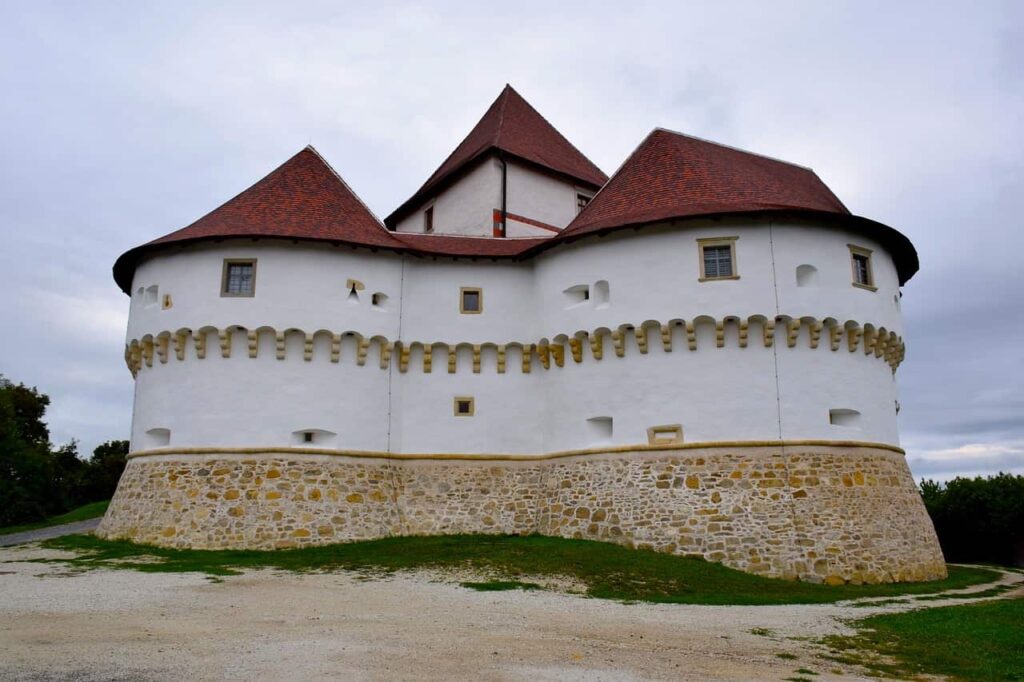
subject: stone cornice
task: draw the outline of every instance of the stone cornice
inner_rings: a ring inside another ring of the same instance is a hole
[[[391,341],[380,335],[369,337],[355,331],[334,332],[322,329],[311,332],[295,328],[280,329],[264,326],[254,329],[235,325],[224,328],[206,326],[195,329],[184,328],[145,335],[128,343],[125,348],[125,360],[134,377],[143,366],[151,367],[155,356],[159,363],[167,363],[172,353],[177,360],[184,360],[187,348],[191,344],[198,359],[207,358],[211,334],[215,339],[213,350],[225,358],[231,357],[233,337],[237,334],[245,334],[248,357],[258,358],[260,334],[273,334],[275,358],[283,361],[288,355],[288,336],[298,335],[302,341],[302,354],[305,361],[313,361],[317,339],[322,337],[331,363],[341,362],[343,340],[349,338],[355,341],[354,360],[362,367],[371,355],[380,369],[388,369],[393,358],[397,358],[399,372],[409,371],[411,352],[418,347],[422,350],[422,372],[433,372],[436,359],[440,359],[449,373],[457,373],[459,349],[467,349],[471,355],[472,373],[481,373],[481,354],[487,349],[496,352],[496,373],[506,374],[508,349],[518,349],[520,372],[529,373],[537,363],[545,370],[566,365],[566,357],[579,364],[587,352],[595,360],[601,360],[608,349],[618,357],[624,357],[627,351],[648,354],[651,345],[660,345],[664,353],[674,350],[673,332],[678,328],[684,337],[687,350],[698,351],[698,327],[714,327],[714,348],[724,348],[728,342],[742,348],[748,347],[751,333],[765,347],[771,347],[777,342],[789,348],[797,347],[802,335],[808,347],[814,349],[824,346],[835,353],[844,348],[851,353],[859,351],[884,360],[894,373],[905,356],[905,345],[901,337],[883,327],[827,318],[777,316],[773,318],[755,315],[745,318],[730,315],[720,319],[702,316],[688,320],[672,319],[667,322],[647,321],[639,325],[623,324],[614,329],[605,327],[545,338],[535,342],[478,343],[450,342]]]
[[[638,444],[577,449],[538,454],[409,453],[342,449],[331,449],[285,446],[245,447],[173,447],[136,451],[129,454],[128,458],[189,455],[264,455],[269,454],[304,455],[401,460],[457,460],[482,462],[503,461],[540,461],[572,457],[634,452],[646,452],[715,449],[812,447],[818,446],[881,449],[905,455],[905,450],[897,446],[882,443],[842,440],[811,439],[801,440],[712,441],[668,444]]]

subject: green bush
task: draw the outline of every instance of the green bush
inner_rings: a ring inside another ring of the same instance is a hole
[[[934,524],[946,561],[956,562],[991,563],[1006,565],[1024,566],[1024,476],[1001,473],[991,477],[956,478],[944,484],[922,479],[920,486],[923,500]]]

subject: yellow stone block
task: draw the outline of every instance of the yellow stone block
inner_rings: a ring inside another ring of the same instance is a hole
[[[224,500],[234,500],[240,498],[240,491],[236,489],[231,489],[226,491],[224,495]]]
[[[698,477],[694,475],[688,475],[685,480],[685,484],[687,488],[694,489],[698,489],[700,484]]]
[[[266,496],[266,500],[276,500],[281,498],[281,493],[277,491],[267,491]]]
[[[347,496],[346,499],[349,503],[361,503],[365,500],[362,495],[358,493],[352,493]]]
[[[301,528],[293,531],[291,535],[294,537],[309,537],[312,535],[308,529]]]

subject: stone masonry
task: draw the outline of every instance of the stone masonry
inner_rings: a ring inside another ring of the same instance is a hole
[[[298,547],[390,536],[468,533],[538,534],[596,540],[702,558],[755,574],[811,581],[870,583],[944,578],[947,570],[933,529],[902,454],[882,448],[828,445],[775,445],[648,450],[522,461],[376,458],[304,453],[143,455],[130,460],[98,535],[169,547],[270,549]]]

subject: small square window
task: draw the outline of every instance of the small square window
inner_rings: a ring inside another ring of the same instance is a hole
[[[250,297],[254,296],[256,264],[256,259],[244,260],[227,259],[224,261],[221,296]]]
[[[462,287],[460,290],[460,312],[464,314],[480,314],[482,311],[482,288]]]
[[[736,236],[726,238],[698,239],[700,262],[700,281],[723,279],[738,279],[736,264],[735,249]]]
[[[589,203],[593,197],[590,195],[578,192],[576,196],[577,210],[578,215]]]
[[[303,441],[306,443],[312,443],[314,440],[314,433],[310,431],[303,432]]]
[[[424,233],[432,233],[434,229],[433,220],[433,206],[429,206],[424,212],[423,217],[423,223]]]
[[[848,245],[851,255],[852,279],[852,284],[855,286],[868,289],[874,291],[878,289],[874,285],[871,261],[872,250],[852,245]]]
[[[475,412],[474,398],[470,397],[455,397],[453,408],[455,417],[464,417],[473,416]]]

